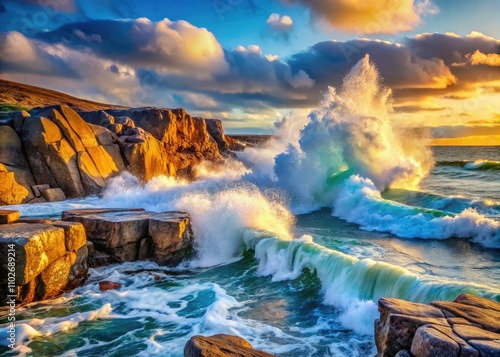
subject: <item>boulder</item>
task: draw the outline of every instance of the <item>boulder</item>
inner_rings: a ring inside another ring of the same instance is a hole
[[[194,236],[191,227],[190,218],[188,214],[183,212],[163,212],[155,215],[149,219],[149,226],[148,233],[152,240],[153,249],[152,253],[155,261],[160,265],[173,264],[180,262],[190,254],[189,250],[192,246],[194,240]]]
[[[12,223],[14,224],[0,225],[0,244],[2,252],[7,252],[10,245],[14,244],[16,259],[16,285],[24,285],[31,281],[49,265],[57,259],[65,255],[66,251],[65,246],[65,238],[64,229],[45,224],[38,224]],[[2,271],[0,278],[0,284],[6,284],[7,273],[3,270],[7,268],[6,253],[3,253],[0,259],[0,268]]]
[[[450,357],[459,357],[460,349],[458,344],[452,339],[445,334],[430,326],[422,326],[416,331],[411,347],[411,353],[416,357],[441,357],[445,356]]]
[[[53,202],[62,201],[66,199],[66,197],[63,191],[59,188],[50,188],[48,189],[43,191],[42,195],[44,199],[48,202]]]
[[[114,144],[117,138],[116,134],[115,134],[106,128],[100,125],[89,124],[89,126],[93,132],[99,144],[103,146],[110,145]]]
[[[0,126],[0,164],[2,164],[2,171],[7,172],[13,172],[15,181],[22,186],[28,191],[28,195],[21,201],[16,203],[24,203],[34,197],[30,187],[36,183],[24,155],[21,142],[18,135],[12,127],[8,126]]]
[[[13,115],[13,121],[12,125],[14,129],[16,132],[20,132],[25,119],[26,118],[30,116],[30,115],[27,111],[23,110],[22,111],[16,112]]]
[[[272,357],[273,355],[262,351],[254,350],[249,342],[240,337],[221,334],[208,337],[198,335],[191,337],[184,347],[184,357],[233,357],[237,356],[246,357]]]
[[[19,184],[16,179],[14,172],[0,172],[0,205],[4,205],[19,204],[29,199],[30,195],[30,191],[25,187]]]
[[[84,188],[87,193],[96,194],[100,192],[106,185],[104,180],[102,176],[95,165],[93,160],[86,151],[82,152],[78,152],[77,161],[78,168],[81,174],[81,180]]]
[[[2,285],[7,283],[7,274],[8,260],[7,253],[9,249],[14,249],[16,261],[15,290],[17,303],[24,304],[53,297],[83,284],[87,277],[88,265],[88,254],[84,229],[81,224],[43,219],[23,219],[15,223],[0,226],[0,251],[5,253],[0,256],[0,268],[2,275],[0,281]]]
[[[20,212],[16,210],[0,210],[0,224],[7,224],[11,223],[20,219]]]
[[[139,136],[142,141],[133,142],[120,142],[121,151],[127,167],[132,174],[146,182],[157,176],[167,173],[168,162],[165,160],[168,156],[164,146],[150,134],[146,132],[142,132]]]
[[[121,288],[122,284],[116,282],[108,281],[103,281],[99,282],[99,290],[103,292],[110,290],[115,290]]]
[[[33,192],[35,197],[41,197],[42,194],[45,190],[50,189],[50,185],[46,184],[41,184],[43,185],[35,185],[31,186],[31,188]]]

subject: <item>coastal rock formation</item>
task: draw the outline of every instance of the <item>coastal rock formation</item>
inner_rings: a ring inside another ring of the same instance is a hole
[[[45,185],[52,189],[61,189],[65,196],[71,198],[100,193],[105,187],[109,179],[127,170],[144,182],[159,175],[192,177],[192,167],[204,160],[219,161],[230,154],[228,150],[233,140],[225,137],[221,122],[217,120],[192,117],[182,109],[141,108],[77,113],[65,104],[12,113],[0,123],[0,205],[43,202],[41,193],[35,191],[32,186]],[[62,198],[58,191],[58,196],[50,196],[57,200]]]
[[[407,302],[397,299],[383,298],[379,300],[379,306],[380,318],[375,321],[375,338],[379,357],[405,356],[428,357],[454,356],[459,357],[500,356],[500,303],[490,300],[462,293],[453,302],[441,301],[432,302],[431,306],[423,304]]]
[[[81,285],[87,279],[87,250],[84,226],[78,223],[49,220],[20,220],[13,223],[0,225],[0,268],[1,272],[0,283],[3,290],[8,288],[8,291],[3,291],[1,296],[15,295],[18,304],[24,304],[54,297],[64,292]],[[9,261],[9,257],[15,257],[15,273],[9,275]],[[15,286],[8,285],[9,281]]]
[[[247,357],[273,357],[273,355],[262,351],[254,350],[251,344],[243,338],[236,336],[220,334],[208,337],[198,335],[191,337],[184,347],[184,357],[232,357],[236,356]]]
[[[176,264],[191,254],[193,238],[189,214],[181,212],[167,212],[161,213],[147,212],[141,209],[85,209],[65,211],[62,216],[63,220],[82,223],[85,228],[88,240],[93,243],[94,251],[93,257],[98,257],[101,261],[106,259],[110,262],[122,262],[140,260],[150,260],[162,265]]]
[[[140,108],[86,112],[79,113],[83,119],[92,124],[105,126],[117,135],[125,160],[131,168],[137,167],[138,172],[132,172],[143,180],[147,180],[158,171],[165,172],[174,176],[178,173],[182,175],[190,176],[192,166],[197,164],[204,160],[216,161],[229,154],[229,148],[233,140],[225,136],[221,121],[214,119],[205,119],[191,116],[183,109],[162,109],[146,107]],[[142,167],[137,162],[144,162]],[[155,155],[148,155],[149,151]]]

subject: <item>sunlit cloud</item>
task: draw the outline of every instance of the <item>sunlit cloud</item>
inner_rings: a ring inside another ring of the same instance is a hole
[[[283,0],[283,2],[290,4],[298,3],[310,9],[312,20],[322,22],[344,31],[365,34],[392,34],[411,31],[421,23],[424,16],[436,14],[439,10],[430,0],[401,0],[397,1],[387,0],[371,0],[359,1],[337,0]]]

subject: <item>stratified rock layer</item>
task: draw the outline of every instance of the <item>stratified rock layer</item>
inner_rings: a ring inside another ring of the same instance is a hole
[[[500,303],[487,299],[462,293],[453,302],[443,301],[432,302],[431,306],[423,304],[413,303],[397,299],[383,298],[379,300],[379,306],[380,318],[375,321],[375,338],[379,357],[392,357],[398,355],[408,355],[416,357],[469,357],[500,356]]]

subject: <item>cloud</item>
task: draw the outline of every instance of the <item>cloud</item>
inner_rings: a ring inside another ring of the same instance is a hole
[[[257,112],[270,114],[265,118],[271,118],[277,110],[311,108],[319,103],[322,93],[327,87],[340,85],[345,75],[356,62],[367,54],[379,70],[385,84],[393,90],[397,115],[403,113],[419,115],[428,112],[428,117],[437,118],[432,112],[442,111],[447,114],[449,103],[439,101],[455,98],[460,100],[500,91],[500,78],[497,67],[467,62],[478,51],[489,59],[498,52],[499,40],[476,33],[466,36],[451,34],[424,34],[405,39],[401,43],[364,39],[319,42],[302,51],[283,58],[264,53],[258,45],[239,46],[234,49],[224,49],[211,32],[183,21],[137,19],[120,21],[106,20],[92,20],[69,24],[30,38],[18,32],[0,33],[0,49],[2,77],[64,91],[91,99],[128,105],[183,106],[188,110],[209,112],[215,115],[231,115],[243,118],[258,118]],[[464,105],[462,111],[474,111],[492,103],[475,100]],[[465,64],[461,66],[453,66],[457,61]]]
[[[291,18],[289,16],[285,15],[280,16],[280,15],[276,13],[272,13],[268,18],[266,22],[271,30],[278,31],[287,32],[292,30],[293,28],[293,22]]]
[[[468,56],[469,63],[473,65],[481,65],[483,64],[489,66],[500,66],[500,54],[494,53],[485,54],[481,52],[477,49],[472,55]]]
[[[224,72],[228,70],[224,57],[224,51],[214,35],[205,28],[198,28],[183,20],[173,21],[166,19],[156,22],[144,18],[133,20],[99,20],[67,24],[53,31],[37,34],[38,39],[54,44],[62,44],[71,48],[92,52],[99,56],[134,66],[157,67],[160,72],[165,68],[170,72],[182,73],[188,76],[204,77]]]
[[[424,16],[437,13],[438,11],[437,7],[429,0],[400,0],[396,1],[390,0],[366,0],[362,1],[342,0],[284,0],[283,2],[290,4],[298,3],[310,9],[311,13],[311,20],[316,21],[324,22],[334,27],[347,32],[352,32],[366,34],[392,34],[411,31],[421,23]]]

